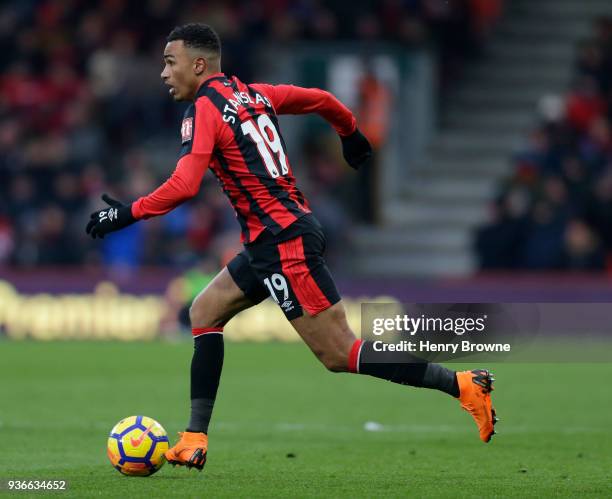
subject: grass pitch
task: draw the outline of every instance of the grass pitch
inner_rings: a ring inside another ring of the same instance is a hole
[[[69,491],[53,493],[58,497],[233,497],[580,497],[602,497],[612,495],[612,388],[612,364],[501,364],[493,367],[497,378],[494,400],[500,418],[499,433],[488,446],[479,441],[475,425],[454,399],[440,393],[400,386],[367,377],[327,373],[302,344],[227,344],[225,368],[211,430],[209,459],[203,473],[167,466],[150,478],[123,477],[109,465],[105,452],[107,432],[121,417],[142,413],[161,421],[174,441],[174,433],[184,428],[188,415],[188,373],[192,346],[190,341],[182,343],[41,343],[4,341],[0,345],[0,479],[68,479]],[[0,495],[24,497],[29,494],[0,491]],[[367,425],[380,431],[365,431],[366,422],[379,423]]]

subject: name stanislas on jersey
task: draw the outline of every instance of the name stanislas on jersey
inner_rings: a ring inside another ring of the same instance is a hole
[[[247,92],[234,92],[233,94],[237,99],[227,99],[228,102],[232,107],[226,104],[223,110],[223,121],[227,123],[235,124],[236,120],[236,116],[238,113],[238,109],[242,106],[250,104],[263,104],[272,110],[272,106],[268,98],[255,91],[254,93],[255,101]],[[229,82],[224,82],[224,86],[231,86]]]

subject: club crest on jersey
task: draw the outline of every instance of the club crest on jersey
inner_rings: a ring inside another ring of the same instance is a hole
[[[189,117],[183,119],[181,127],[181,138],[182,144],[184,144],[192,139],[193,129],[193,117]]]

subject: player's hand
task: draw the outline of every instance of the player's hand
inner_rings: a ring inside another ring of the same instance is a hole
[[[340,137],[342,143],[343,155],[348,164],[353,168],[357,169],[368,161],[372,155],[372,148],[366,137],[361,133],[359,129],[357,129],[350,135]]]
[[[92,213],[86,228],[86,232],[94,239],[97,237],[102,239],[108,233],[119,230],[132,224],[137,220],[132,216],[131,205],[124,205],[120,202],[111,198],[106,194],[102,194],[102,200],[107,203],[109,207]]]

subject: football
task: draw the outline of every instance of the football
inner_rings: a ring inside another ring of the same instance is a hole
[[[168,437],[164,428],[155,420],[146,416],[130,416],[119,421],[111,430],[107,444],[107,453],[112,465],[122,474],[130,476],[149,476],[158,471],[163,465],[165,461],[164,453],[168,450]]]

